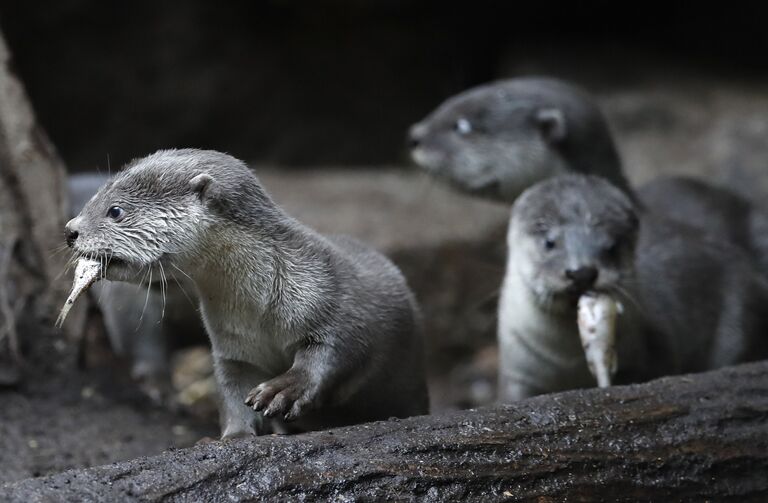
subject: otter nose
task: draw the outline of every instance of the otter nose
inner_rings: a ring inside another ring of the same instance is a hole
[[[71,220],[66,224],[65,229],[65,234],[66,242],[69,247],[73,246],[79,235],[79,223],[77,218]]]
[[[594,285],[598,276],[598,269],[593,266],[583,266],[573,269],[566,269],[565,274],[568,279],[570,279],[575,286],[581,289],[587,289]]]
[[[409,148],[413,149],[417,147],[421,144],[422,139],[424,135],[424,127],[420,124],[414,124],[409,130],[407,137],[407,144]]]

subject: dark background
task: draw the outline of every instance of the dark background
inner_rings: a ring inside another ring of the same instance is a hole
[[[651,80],[668,65],[682,71],[728,74],[747,79],[765,74],[768,36],[764,27],[765,15],[758,7],[739,6],[726,13],[721,6],[706,7],[701,3],[654,7],[646,3],[600,2],[585,6],[579,3],[403,0],[205,2],[201,1],[103,2],[76,0],[43,3],[0,0],[0,24],[15,55],[15,63],[42,123],[72,170],[106,167],[108,156],[113,167],[157,148],[191,146],[224,150],[251,161],[291,165],[324,164],[347,165],[398,163],[404,160],[403,131],[446,97],[469,86],[505,75],[532,72],[556,73],[596,87]]]

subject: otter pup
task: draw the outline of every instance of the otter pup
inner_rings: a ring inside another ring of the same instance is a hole
[[[768,317],[763,313],[768,301],[768,284],[744,259],[744,252],[736,247],[704,240],[682,225],[647,214],[638,215],[629,196],[602,178],[582,175],[563,175],[540,182],[524,192],[513,205],[508,235],[508,258],[499,307],[500,379],[499,396],[502,401],[511,401],[537,394],[594,385],[579,339],[576,308],[580,296],[592,292],[611,295],[622,303],[624,312],[618,318],[616,349],[618,356],[617,383],[638,382],[666,375],[700,371],[768,357]]]
[[[682,177],[665,177],[653,181],[633,194],[622,171],[620,159],[606,120],[595,101],[583,90],[557,79],[524,77],[479,86],[448,99],[422,121],[411,127],[409,137],[412,158],[419,166],[466,192],[511,203],[527,188],[536,182],[563,173],[587,173],[604,177],[639,201],[648,210],[697,228],[715,239],[736,243],[762,264],[762,271],[768,271],[768,215],[745,199],[727,190]]]
[[[211,341],[216,375],[221,394],[222,438],[229,438],[264,431],[256,411],[278,423],[292,420],[296,430],[313,430],[354,423],[428,413],[428,403],[419,315],[415,300],[399,270],[388,259],[351,238],[321,236],[290,217],[275,205],[252,171],[244,163],[220,152],[187,149],[161,151],[130,163],[90,200],[78,217],[66,224],[67,237],[77,256],[104,259],[106,279],[138,283],[146,273],[176,270],[189,276],[197,288],[203,319]]]

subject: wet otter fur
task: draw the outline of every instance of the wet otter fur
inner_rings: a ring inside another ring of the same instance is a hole
[[[629,196],[602,178],[582,175],[564,175],[541,181],[524,192],[513,205],[509,228],[507,269],[500,298],[498,335],[500,347],[499,399],[507,402],[542,393],[595,385],[580,344],[576,312],[579,296],[589,292],[604,293],[620,300],[625,312],[618,317],[616,341],[619,365],[615,383],[641,382],[661,376],[707,370],[768,357],[768,283],[755,269],[740,248],[706,239],[676,222],[637,211]]]
[[[78,216],[66,225],[76,255],[103,257],[107,262],[106,279],[139,283],[145,274],[183,273],[196,285],[204,322],[211,341],[216,375],[221,397],[222,436],[226,439],[262,431],[259,412],[279,423],[292,422],[292,429],[311,430],[368,421],[428,413],[428,399],[423,363],[421,324],[415,300],[399,270],[381,254],[348,237],[324,237],[286,215],[271,199],[253,172],[239,160],[219,152],[188,149],[164,150],[130,163],[93,197]]]

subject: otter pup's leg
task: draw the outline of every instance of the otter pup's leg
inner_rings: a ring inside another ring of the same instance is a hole
[[[222,435],[222,439],[227,439],[247,436],[261,433],[261,416],[243,404],[243,397],[254,384],[262,381],[266,378],[250,364],[238,361],[214,357],[214,366],[221,399],[220,408],[220,420]]]
[[[292,367],[285,373],[260,384],[249,391],[245,402],[256,410],[263,411],[264,417],[281,417],[286,421],[295,420],[306,412],[323,404],[327,390],[337,389],[339,381],[351,382],[355,381],[348,378],[353,371],[355,361],[341,354],[329,345],[319,344],[297,351]],[[343,391],[348,395],[353,394],[355,390],[345,386]]]

